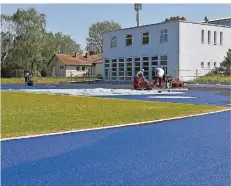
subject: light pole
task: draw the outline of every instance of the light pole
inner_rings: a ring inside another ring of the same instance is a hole
[[[134,6],[135,12],[136,10],[136,15],[137,27],[139,27],[139,11],[142,10],[142,5],[141,4],[137,4],[137,2]]]

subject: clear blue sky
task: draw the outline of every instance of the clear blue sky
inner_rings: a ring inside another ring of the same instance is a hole
[[[117,22],[121,24],[122,28],[130,27],[136,25],[136,21],[135,12],[132,4],[63,4],[20,4],[16,5],[12,4],[6,5],[6,4],[2,6],[2,13],[12,14],[19,8],[26,8],[33,7],[37,9],[40,13],[46,14],[47,18],[47,30],[55,32],[62,32],[71,36],[77,43],[81,44],[82,49],[86,48],[85,47],[85,40],[88,35],[88,29],[91,24],[99,21],[108,20],[112,20]],[[143,9],[140,13],[140,25],[150,24],[162,21],[167,17],[176,16],[182,16],[186,17],[190,21],[202,21],[206,15],[211,19],[223,17],[231,17],[231,6],[227,4],[184,4],[143,4]]]

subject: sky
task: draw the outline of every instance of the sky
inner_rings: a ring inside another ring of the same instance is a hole
[[[47,31],[58,32],[63,32],[63,33],[71,36],[81,47],[84,51],[86,44],[86,39],[88,36],[88,30],[90,25],[98,21],[111,20],[118,22],[123,28],[131,27],[136,25],[136,13],[134,10],[134,4],[5,4],[1,6],[1,13],[10,14],[15,13],[18,8],[26,9],[32,7],[36,9],[40,13],[44,13],[47,18]],[[140,13],[140,25],[151,24],[163,21],[167,18],[173,16],[182,16],[186,17],[188,21],[198,22],[203,20],[206,15],[210,19],[220,18],[227,17],[231,17],[231,4],[143,4],[142,9]]]

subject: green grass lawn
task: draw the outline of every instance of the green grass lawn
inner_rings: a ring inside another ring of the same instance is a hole
[[[231,76],[215,75],[211,75],[213,76],[201,76],[195,79],[193,82],[204,83],[222,83],[220,82],[225,83],[231,83]]]
[[[100,98],[77,96],[54,95],[40,94],[32,94],[26,93],[1,91],[2,100],[2,138],[45,133],[63,131],[75,129],[81,129],[115,125],[118,124],[125,124],[131,122],[137,122],[161,119],[179,116],[185,116],[191,114],[195,114],[224,109],[224,107],[203,105],[197,105],[177,103],[167,103],[147,101]]]
[[[41,85],[45,84],[49,84],[62,82],[77,81],[79,82],[91,80],[96,80],[97,78],[78,77],[66,78],[53,78],[49,77],[51,78],[41,77],[33,77],[32,79],[34,82],[34,84],[43,84]],[[24,78],[1,78],[1,84],[24,84],[25,82]]]

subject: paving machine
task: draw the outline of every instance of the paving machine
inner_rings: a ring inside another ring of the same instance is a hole
[[[171,76],[164,76],[164,78],[159,81],[160,80],[156,77],[154,78],[154,82],[150,81],[146,81],[142,78],[140,78],[134,77],[133,85],[133,89],[138,90],[150,90],[154,88],[166,89],[183,88],[184,86],[183,82],[181,82],[178,78],[174,80],[173,79]]]

